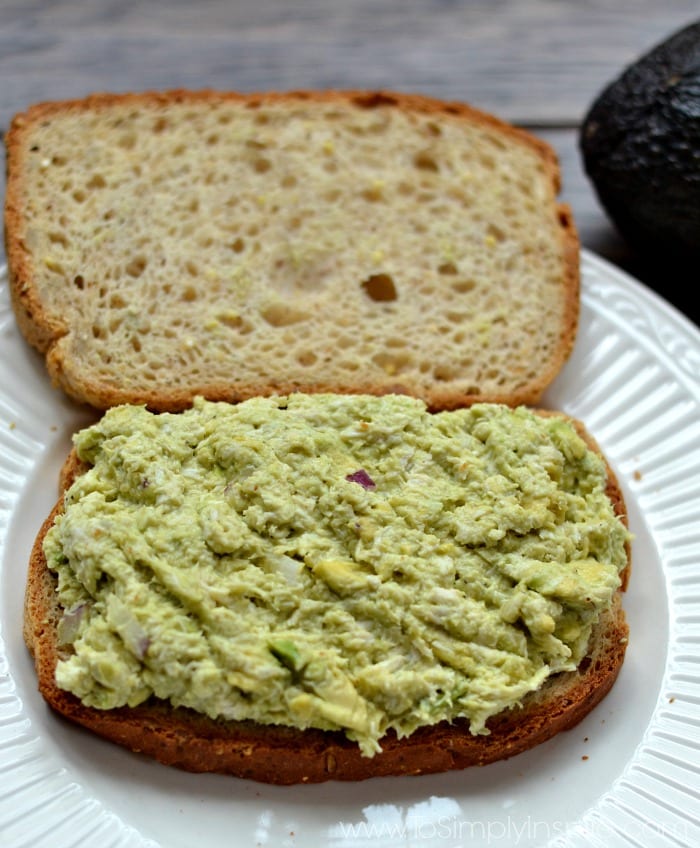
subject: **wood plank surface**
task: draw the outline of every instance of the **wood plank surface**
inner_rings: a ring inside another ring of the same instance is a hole
[[[562,162],[563,199],[571,204],[583,244],[633,274],[697,321],[693,291],[698,282],[695,269],[677,269],[669,276],[664,256],[656,266],[637,258],[608,221],[583,170],[577,144],[579,123],[598,92],[630,62],[674,31],[700,17],[699,0],[494,0],[279,0],[152,0],[143,3],[136,0],[0,0],[0,130],[6,127],[12,115],[36,101],[80,96],[95,91],[133,91],[182,87],[253,90],[311,88],[385,88],[465,101],[532,130],[553,144]]]
[[[119,90],[178,87],[236,88],[247,91],[273,88],[386,87],[469,101],[519,124],[575,125],[596,91],[641,51],[700,14],[698,0],[673,0],[662,4],[648,0],[567,0],[474,0],[468,3],[451,0],[268,0],[229,2],[214,0],[136,3],[29,0],[5,3],[0,38],[0,72],[4,81],[0,107],[0,124],[28,102],[84,94],[96,89]]]

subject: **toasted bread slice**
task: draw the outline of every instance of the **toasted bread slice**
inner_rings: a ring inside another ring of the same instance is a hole
[[[425,774],[489,763],[516,755],[576,725],[611,689],[623,664],[629,632],[620,600],[629,576],[630,562],[621,574],[621,587],[593,630],[587,653],[576,671],[555,674],[518,704],[487,721],[488,735],[473,735],[465,718],[422,727],[401,740],[391,732],[381,740],[381,752],[367,758],[343,733],[236,721],[212,720],[194,711],[151,698],[140,706],[101,710],[85,706],[78,698],[56,686],[55,669],[62,650],[57,641],[57,627],[63,611],[58,606],[55,575],[48,569],[42,546],[45,536],[63,507],[61,499],[45,522],[35,542],[30,560],[25,607],[25,640],[34,657],[41,695],[56,712],[109,740],[173,766],[196,772],[217,772],[269,783],[288,784],[334,780],[359,780],[377,776]],[[616,477],[608,465],[607,494],[619,519],[627,525],[624,500]],[[61,487],[64,491],[86,467],[73,452],[62,470]],[[597,447],[580,422],[573,422],[595,451]]]
[[[401,392],[422,398],[434,409],[449,409],[475,401],[535,404],[569,355],[576,335],[579,304],[578,237],[568,208],[557,202],[560,175],[554,151],[541,140],[466,105],[386,92],[312,92],[246,95],[181,91],[124,95],[96,95],[83,100],[40,104],[15,117],[7,134],[6,246],[13,304],[24,336],[45,355],[51,378],[72,397],[103,409],[121,403],[144,403],[157,410],[185,409],[196,395],[232,402],[257,395],[298,391]]]

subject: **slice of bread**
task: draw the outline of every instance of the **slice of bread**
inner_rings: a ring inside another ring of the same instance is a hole
[[[48,569],[42,542],[63,507],[62,497],[40,530],[31,554],[25,603],[24,638],[34,657],[40,692],[52,708],[70,720],[126,748],[152,756],[163,763],[196,772],[217,772],[269,783],[288,784],[334,780],[359,780],[377,776],[425,774],[486,764],[521,753],[577,724],[611,689],[623,664],[629,632],[620,600],[629,580],[630,560],[621,575],[621,587],[593,630],[586,655],[576,670],[550,676],[539,689],[525,696],[520,703],[488,720],[489,735],[473,735],[465,718],[423,727],[401,740],[391,732],[381,740],[381,752],[369,758],[342,733],[239,721],[214,720],[188,709],[173,707],[153,697],[139,706],[103,710],[85,706],[78,698],[57,686],[55,676],[56,665],[65,648],[58,645],[57,630],[62,611],[57,600],[56,575]],[[606,492],[620,521],[627,523],[623,493],[609,465]],[[62,492],[88,467],[72,452],[62,470],[61,485]],[[597,446],[580,422],[574,421],[580,435],[599,453]]]
[[[297,391],[402,392],[423,398],[432,408],[448,409],[478,400],[535,404],[571,352],[577,328],[579,301],[578,237],[568,208],[557,202],[560,176],[554,152],[541,140],[465,105],[385,92],[306,92],[250,95],[181,91],[124,95],[96,95],[83,100],[40,104],[15,117],[6,136],[8,177],[5,216],[5,236],[13,303],[22,333],[44,354],[52,380],[74,398],[103,409],[122,402],[145,403],[157,410],[185,409],[195,395],[233,402],[256,395]]]

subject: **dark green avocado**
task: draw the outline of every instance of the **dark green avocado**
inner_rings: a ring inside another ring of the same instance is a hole
[[[671,260],[700,258],[700,20],[674,34],[630,66],[598,96],[583,121],[579,141],[585,169],[606,212],[627,241],[642,254],[666,255]]]

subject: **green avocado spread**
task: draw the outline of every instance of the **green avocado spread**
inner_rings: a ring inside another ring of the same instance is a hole
[[[620,585],[628,534],[606,495],[606,466],[564,419],[488,404],[431,415],[420,401],[404,396],[292,395],[254,399],[235,405],[199,400],[186,412],[154,414],[139,406],[118,406],[73,439],[79,456],[92,466],[66,492],[64,509],[45,539],[47,562],[57,575],[62,615],[57,683],[90,706],[103,709],[138,704],[153,696],[216,718],[342,730],[369,756],[380,750],[380,739],[390,728],[403,737],[421,726],[466,716],[473,734],[486,733],[486,719],[517,703],[553,673],[574,669],[584,656],[593,625]]]

